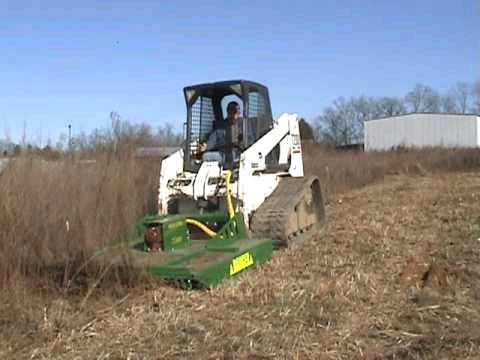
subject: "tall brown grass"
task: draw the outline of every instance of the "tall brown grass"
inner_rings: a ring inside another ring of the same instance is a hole
[[[476,170],[480,170],[480,149],[444,149],[440,148],[410,149],[401,148],[394,151],[382,152],[341,151],[314,144],[305,144],[304,149],[304,167],[307,174],[317,175],[320,179],[324,193],[327,197],[382,180],[389,175],[403,174],[408,175],[423,175],[430,173]]]
[[[128,231],[137,218],[146,213],[154,211],[158,178],[159,161],[144,162],[130,157],[120,158],[101,154],[95,160],[89,162],[67,158],[57,161],[46,161],[31,157],[16,158],[0,176],[0,283],[4,289],[9,287],[11,281],[24,277],[58,277],[55,281],[57,286],[67,286],[73,275],[88,262],[94,251],[107,241],[120,237]]]
[[[126,282],[117,276],[110,276],[110,280],[102,283],[103,292],[95,291],[106,272],[91,261],[93,253],[105,243],[124,235],[136,220],[145,213],[154,211],[160,163],[159,159],[146,161],[135,159],[131,156],[98,153],[94,161],[84,161],[68,157],[53,161],[46,161],[33,154],[27,154],[14,159],[0,175],[0,302],[0,338],[8,344],[17,343],[19,336],[33,333],[37,334],[45,324],[43,313],[50,308],[58,308],[55,302],[67,299],[78,302],[81,309],[85,307],[87,299],[108,291],[114,298],[127,291]]]

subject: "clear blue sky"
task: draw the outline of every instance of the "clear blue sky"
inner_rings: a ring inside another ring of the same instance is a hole
[[[74,132],[107,126],[110,111],[114,110],[134,122],[146,121],[155,127],[167,122],[176,123],[179,130],[185,117],[185,106],[181,91],[184,85],[235,78],[244,78],[261,82],[269,86],[274,115],[286,111],[299,113],[311,120],[336,97],[366,95],[403,95],[419,81],[441,91],[445,91],[458,80],[473,82],[480,75],[480,8],[478,0],[460,1],[431,0],[269,1],[121,1],[0,1],[0,138],[7,134],[17,142],[25,122],[28,137],[35,141],[57,138],[71,122]]]

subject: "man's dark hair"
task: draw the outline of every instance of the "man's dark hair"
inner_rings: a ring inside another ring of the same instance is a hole
[[[239,105],[236,101],[232,101],[228,103],[227,108],[227,112],[229,112],[232,110],[230,109],[236,108],[234,109],[239,109]]]

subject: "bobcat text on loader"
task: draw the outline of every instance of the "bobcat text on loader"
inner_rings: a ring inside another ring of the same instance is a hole
[[[176,280],[183,286],[211,287],[270,258],[274,248],[285,247],[312,237],[324,222],[325,215],[320,183],[317,177],[304,178],[303,159],[297,114],[282,114],[276,121],[272,117],[268,88],[252,81],[233,80],[189,86],[183,89],[187,107],[186,138],[183,148],[163,159],[161,166],[158,203],[158,214],[146,216],[139,224],[136,233],[122,250],[122,257],[135,267],[161,277]],[[230,117],[230,107],[236,107],[236,117]]]

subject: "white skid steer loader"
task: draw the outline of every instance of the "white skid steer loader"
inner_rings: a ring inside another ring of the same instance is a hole
[[[234,181],[231,186],[233,197],[236,201],[237,209],[243,215],[245,223],[252,235],[272,238],[276,246],[287,246],[292,242],[306,239],[315,233],[323,222],[325,215],[320,183],[317,177],[304,178],[303,158],[299,127],[299,117],[295,114],[284,114],[273,121],[267,87],[251,81],[237,80],[204,84],[186,87],[184,92],[187,105],[186,142],[184,147],[162,161],[159,191],[159,214],[202,212],[216,210],[226,210],[227,206],[226,198],[225,171],[234,171]],[[206,142],[209,135],[218,127],[230,131],[226,113],[227,103],[232,100],[243,106],[243,136],[236,149],[225,144],[214,152],[225,152],[238,150],[238,156],[218,156],[219,161],[206,161],[208,153],[199,154],[199,144]]]

